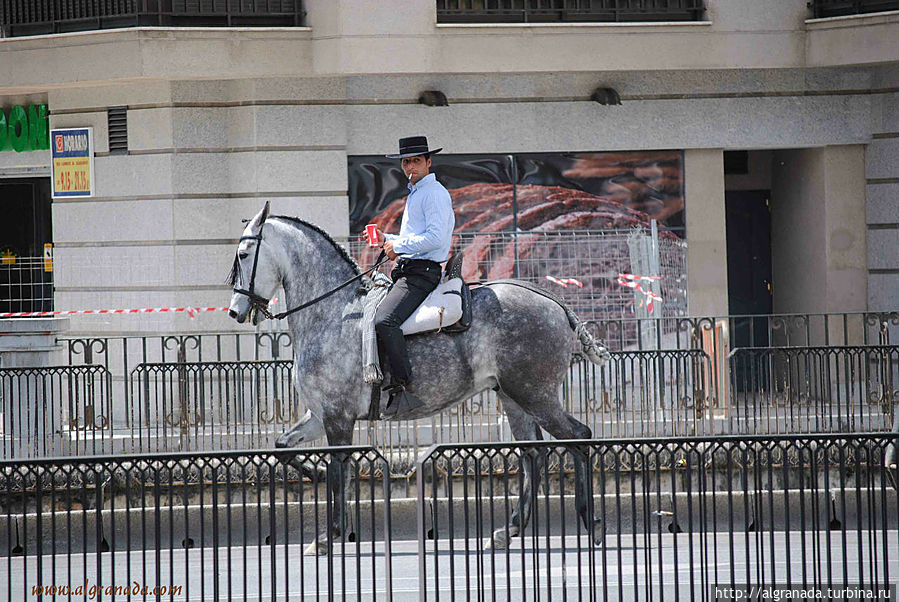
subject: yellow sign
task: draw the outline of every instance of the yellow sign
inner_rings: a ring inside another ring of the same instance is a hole
[[[53,186],[52,198],[87,197],[93,196],[93,151],[92,128],[65,128],[50,130]]]
[[[45,272],[53,272],[53,254],[52,249],[53,245],[49,243],[44,244],[43,251],[43,263]]]
[[[0,264],[16,264],[16,255],[11,251],[7,249],[0,255]]]

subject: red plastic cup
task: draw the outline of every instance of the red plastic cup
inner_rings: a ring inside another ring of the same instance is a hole
[[[366,235],[368,240],[369,246],[375,247],[380,246],[381,242],[378,233],[378,228],[377,224],[368,224],[366,227]]]

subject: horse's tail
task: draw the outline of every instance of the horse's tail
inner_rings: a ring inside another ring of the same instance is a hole
[[[585,323],[581,322],[573,310],[558,297],[550,292],[539,288],[528,282],[511,279],[504,279],[481,283],[485,286],[500,284],[508,284],[518,286],[529,290],[556,302],[565,311],[569,324],[581,344],[583,352],[592,363],[602,366],[612,358],[607,349],[598,343],[588,329]]]
[[[567,305],[563,305],[570,326],[581,344],[583,352],[592,363],[599,365],[603,365],[611,359],[611,356],[606,348],[598,343],[587,327]]]

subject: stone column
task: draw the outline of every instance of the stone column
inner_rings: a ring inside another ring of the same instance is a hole
[[[865,153],[861,144],[817,148],[777,151],[774,156],[772,183],[772,270],[773,305],[775,313],[829,313],[862,312],[867,311],[867,255],[865,209]],[[838,343],[843,342],[842,321],[834,319],[827,340],[823,331],[810,333],[809,344]],[[862,319],[852,319],[847,323],[850,329],[846,344],[856,344],[862,341]]]
[[[728,287],[725,206],[725,186],[722,149],[698,149],[684,151],[684,159],[688,273],[688,307],[690,316],[726,316],[728,312]]]

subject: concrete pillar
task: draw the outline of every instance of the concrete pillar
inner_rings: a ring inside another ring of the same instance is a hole
[[[844,312],[866,311],[867,298],[864,147],[859,145],[780,151],[775,153],[772,183],[772,261],[773,301],[775,313]]]
[[[690,316],[723,316],[728,314],[728,295],[725,205],[725,186],[722,149],[685,150],[684,157],[686,213],[688,280],[688,310]]]
[[[775,152],[772,179],[772,271],[773,305],[775,313],[826,313],[863,312],[867,310],[867,256],[865,210],[865,163],[864,146],[848,145],[806,149],[779,151]],[[859,342],[861,331],[850,333],[848,343]],[[823,332],[815,335],[808,343],[814,344],[823,342]],[[833,332],[828,340],[843,340],[841,333]],[[841,328],[841,321],[833,320],[834,327]],[[861,320],[851,320],[851,324],[861,326]]]

